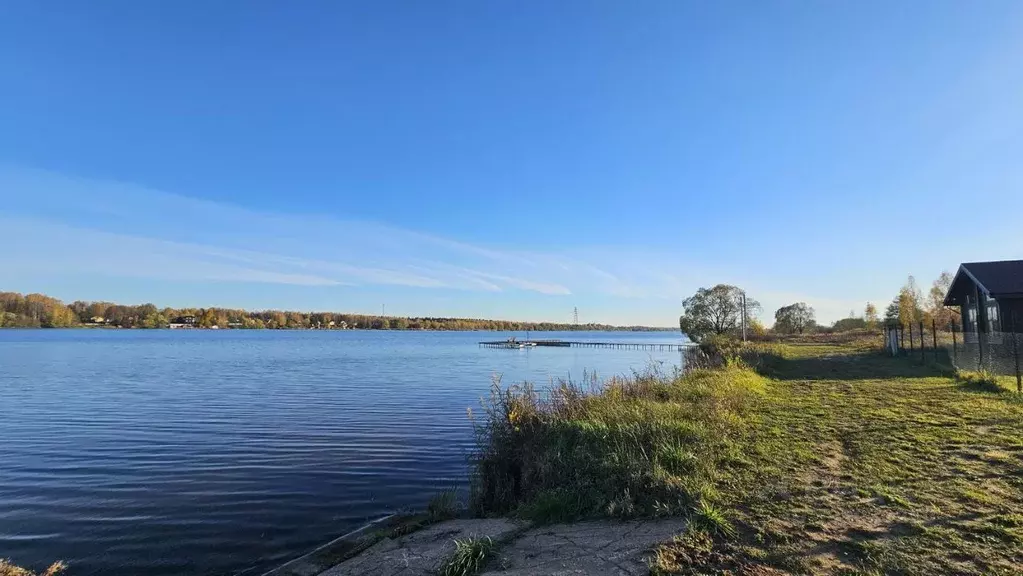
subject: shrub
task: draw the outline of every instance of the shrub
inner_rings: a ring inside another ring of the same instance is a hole
[[[977,371],[971,371],[957,370],[955,376],[960,385],[965,387],[982,391],[999,393],[1006,391],[997,383],[997,377],[991,373],[985,370]]]

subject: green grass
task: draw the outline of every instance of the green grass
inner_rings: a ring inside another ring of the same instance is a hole
[[[491,557],[495,547],[494,542],[488,537],[471,537],[454,541],[455,547],[454,553],[442,566],[439,572],[440,576],[468,576],[478,573],[484,568]]]
[[[479,439],[470,506],[479,515],[514,514],[544,523],[598,517],[689,517],[689,531],[657,549],[650,563],[653,573],[939,574],[1017,574],[1023,561],[1023,398],[1000,379],[951,371],[950,367],[882,355],[872,337],[836,342],[820,339],[761,344],[740,351],[745,362],[685,375],[641,375],[595,388],[562,384],[543,394],[528,386],[496,391],[487,405],[487,418],[477,421]]]
[[[892,358],[860,348],[843,345],[807,347],[781,345],[761,371],[773,379],[749,434],[758,456],[754,468],[763,474],[756,487],[751,477],[736,481],[749,487],[747,494],[730,501],[746,539],[774,568],[826,574],[1016,574],[1023,558],[1016,513],[1023,505],[1023,403],[999,381],[983,374],[952,373],[946,366],[920,365],[909,358]]]

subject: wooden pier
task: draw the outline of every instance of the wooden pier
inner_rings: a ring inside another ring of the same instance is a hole
[[[515,340],[514,344],[530,347],[563,347],[586,348],[596,348],[626,350],[667,351],[683,351],[697,345],[693,343],[647,343],[625,342],[602,342],[580,341],[548,340],[529,340],[521,341]],[[510,343],[507,339],[499,341],[487,341],[479,342],[479,347],[500,348],[508,348]]]

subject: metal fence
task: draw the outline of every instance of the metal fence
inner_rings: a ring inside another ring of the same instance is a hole
[[[885,329],[885,346],[890,354],[905,356],[923,363],[928,362],[946,363],[959,370],[982,371],[1001,376],[1015,376],[1018,391],[1023,392],[1023,374],[1020,369],[1023,358],[1023,334],[1016,331],[985,333],[963,333],[954,322],[944,327],[932,322],[918,322],[912,325],[890,324]]]

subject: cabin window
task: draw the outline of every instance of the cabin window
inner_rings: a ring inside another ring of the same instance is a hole
[[[989,341],[996,342],[1001,342],[1001,322],[999,314],[999,307],[997,301],[987,297],[985,301],[989,336]]]
[[[971,298],[967,297],[964,309],[963,321],[964,341],[968,343],[976,343],[978,331],[978,311],[975,303]]]
[[[996,300],[989,300],[987,304],[987,310],[989,326],[991,332],[1001,332],[999,314],[999,309]]]

